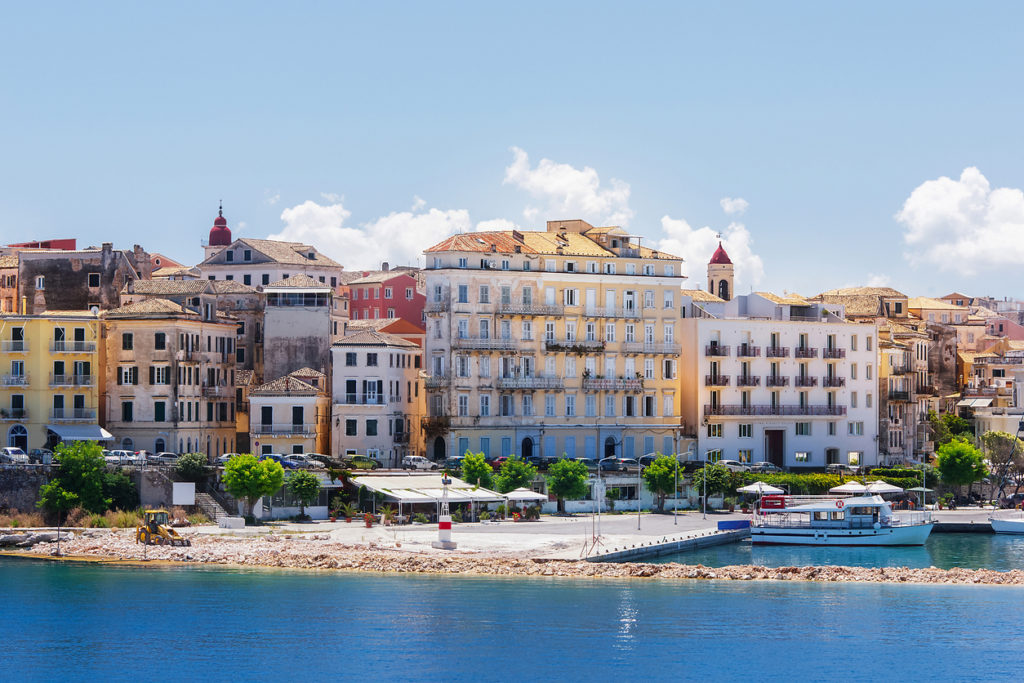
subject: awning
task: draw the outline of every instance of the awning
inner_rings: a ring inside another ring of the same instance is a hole
[[[994,399],[990,398],[968,398],[962,400],[957,403],[957,407],[971,407],[969,408],[987,407],[991,405]]]
[[[113,435],[98,425],[47,425],[47,430],[53,432],[63,441],[109,441],[113,440]]]
[[[544,502],[548,501],[548,496],[544,494],[538,493],[526,488],[518,488],[508,493],[504,494],[506,499],[513,501],[533,501]]]
[[[442,474],[395,474],[389,475],[356,475],[350,479],[355,486],[363,486],[372,491],[380,493],[389,501],[405,503],[434,503],[441,500],[443,493]],[[502,502],[505,498],[499,493],[473,485],[453,477],[448,489],[448,499],[450,503],[467,502]]]

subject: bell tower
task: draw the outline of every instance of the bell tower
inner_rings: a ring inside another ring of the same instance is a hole
[[[730,301],[734,293],[734,265],[719,240],[719,244],[708,265],[708,291],[726,301]]]

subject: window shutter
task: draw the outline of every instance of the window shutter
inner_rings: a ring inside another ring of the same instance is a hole
[[[150,365],[148,371],[149,369],[149,382],[148,380],[149,385],[155,384],[155,366]]]
[[[123,368],[119,367],[118,366],[117,373],[117,385],[122,385],[123,383]]]
[[[139,381],[138,376],[138,367],[134,365],[131,369],[132,375],[132,385],[138,385]]]
[[[377,395],[383,397],[383,381],[381,380],[377,380]],[[382,400],[384,399],[380,399],[378,400]]]

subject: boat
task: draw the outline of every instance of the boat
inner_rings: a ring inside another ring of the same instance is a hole
[[[771,495],[762,497],[753,517],[751,525],[751,540],[753,544],[841,546],[908,546],[923,545],[932,531],[933,523],[929,511],[895,513],[889,504],[879,495],[864,495],[848,497],[806,497]]]
[[[1017,511],[1015,515],[1011,513],[1010,516],[998,516],[993,515],[989,517],[989,521],[995,533],[1006,534],[1024,534],[1024,511]]]

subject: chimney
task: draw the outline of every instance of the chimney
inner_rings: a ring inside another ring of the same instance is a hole
[[[383,262],[381,266],[381,270],[385,272],[389,272],[389,263],[387,262]]]

